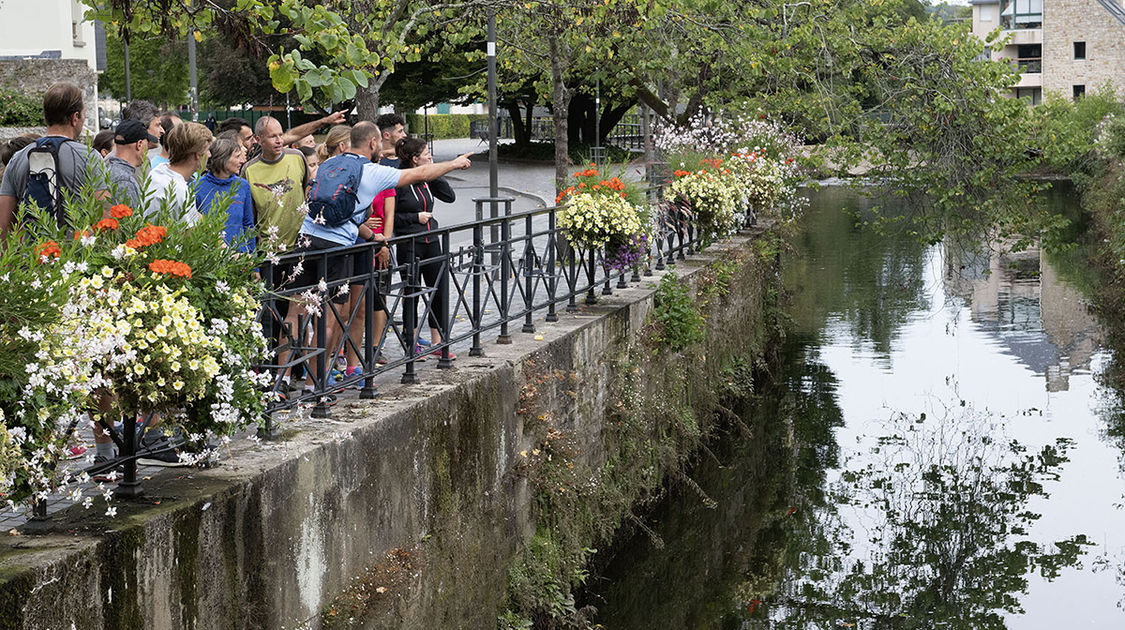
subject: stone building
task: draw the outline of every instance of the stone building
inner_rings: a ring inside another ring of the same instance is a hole
[[[84,20],[85,7],[76,0],[2,0],[0,4],[0,85],[28,94],[40,95],[52,84],[59,81],[69,81],[83,89],[87,106],[87,128],[94,133],[98,130],[99,120],[97,105],[97,73],[105,67],[104,39],[94,22]]]
[[[982,39],[998,28],[1009,39],[1003,48],[993,54],[993,59],[1009,61],[1018,65],[1022,71],[1019,82],[1012,87],[1011,95],[1039,103],[1046,92],[1077,98],[1108,83],[1125,96],[1125,12],[1121,0],[972,0],[972,29],[974,34]]]

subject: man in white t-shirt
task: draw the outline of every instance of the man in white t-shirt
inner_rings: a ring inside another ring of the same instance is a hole
[[[194,224],[199,215],[194,206],[194,200],[189,193],[189,181],[199,169],[205,158],[212,139],[211,133],[204,125],[197,123],[182,123],[172,129],[165,139],[168,146],[170,161],[159,165],[151,170],[148,187],[149,201],[145,213],[145,217],[151,217],[162,208],[168,209],[174,216],[179,216],[190,225]]]

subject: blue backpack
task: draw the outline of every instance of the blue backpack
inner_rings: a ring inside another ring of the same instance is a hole
[[[370,161],[366,158],[352,153],[345,153],[326,160],[319,168],[308,195],[309,216],[315,217],[323,217],[325,224],[330,227],[339,227],[352,220],[357,213],[358,198],[357,193],[362,177],[364,165]]]
[[[61,181],[59,151],[62,144],[74,141],[68,138],[53,136],[38,139],[27,154],[29,173],[26,191],[22,202],[33,204],[53,215],[60,226],[65,225],[66,220]]]

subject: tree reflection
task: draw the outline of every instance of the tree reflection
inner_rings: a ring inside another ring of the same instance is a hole
[[[789,627],[826,628],[851,623],[863,628],[927,628],[1004,629],[1003,613],[1021,613],[1018,595],[1027,591],[1027,577],[1035,571],[1052,580],[1062,568],[1075,565],[1087,542],[1081,534],[1045,547],[1028,539],[1028,528],[1039,516],[1028,507],[1032,497],[1047,497],[1043,482],[1057,478],[1057,470],[1066,460],[1069,441],[1061,439],[1034,452],[1003,436],[1002,429],[988,414],[958,405],[931,419],[898,414],[887,423],[885,435],[860,458],[848,465],[831,492],[829,504],[795,524],[790,578],[772,599],[768,617]]]
[[[869,342],[880,357],[888,358],[899,331],[911,312],[925,308],[925,247],[916,240],[908,238],[891,238],[863,225],[864,218],[873,218],[866,211],[873,202],[852,189],[828,187],[809,192],[811,210],[803,221],[804,231],[795,244],[796,252],[783,265],[787,286],[796,288],[790,310],[800,330],[808,332],[821,331],[830,318],[839,318],[848,327],[857,343]]]

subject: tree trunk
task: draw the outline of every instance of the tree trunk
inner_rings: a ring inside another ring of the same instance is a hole
[[[556,193],[560,192],[565,189],[569,176],[568,139],[568,114],[571,95],[565,84],[563,63],[557,33],[552,29],[548,35],[548,40],[553,88],[552,114],[554,123],[555,147]]]
[[[601,136],[598,144],[605,147],[605,141],[615,126],[621,121],[624,116],[633,106],[637,101],[633,100],[617,106],[607,105],[601,114],[600,127]]]
[[[359,120],[373,121],[378,117],[379,103],[379,92],[382,85],[381,81],[377,83],[373,79],[366,88],[357,88],[355,100],[356,110]]]
[[[514,100],[504,103],[512,122],[514,139],[517,146],[526,146],[530,144],[531,138],[531,132],[530,121],[525,122],[519,102]]]
[[[528,145],[534,138],[534,109],[536,104],[536,100],[529,100],[526,105],[526,120],[525,127],[527,130]]]

